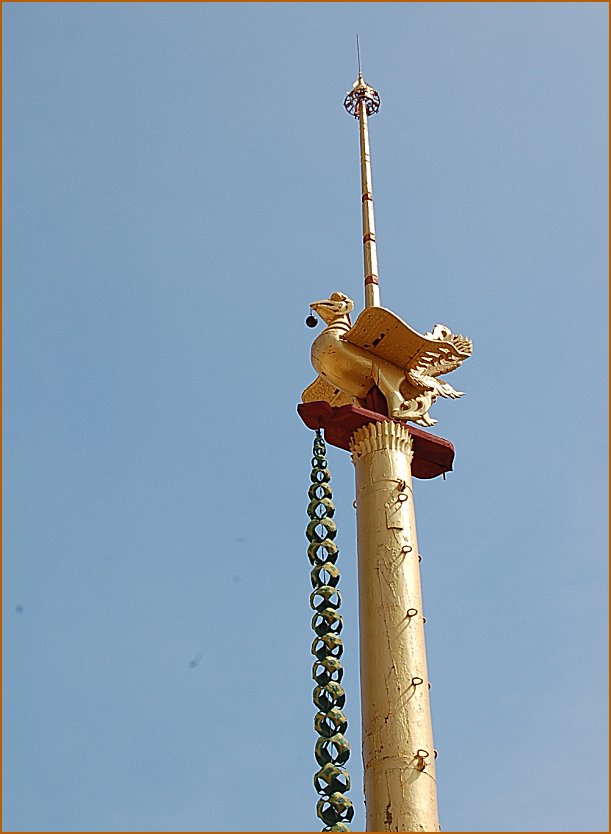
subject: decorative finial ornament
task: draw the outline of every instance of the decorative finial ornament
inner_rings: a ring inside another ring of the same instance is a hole
[[[347,112],[355,118],[359,118],[359,103],[364,100],[367,116],[370,116],[378,112],[380,107],[380,98],[379,94],[375,89],[365,82],[359,70],[359,75],[352,88],[346,95],[344,102],[344,106]]]

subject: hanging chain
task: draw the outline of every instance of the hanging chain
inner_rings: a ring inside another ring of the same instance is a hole
[[[350,777],[344,767],[350,755],[349,743],[344,736],[348,723],[343,712],[345,693],[341,683],[343,671],[340,661],[344,647],[339,636],[343,626],[343,617],[337,612],[341,605],[341,597],[338,586],[340,575],[336,562],[340,551],[334,541],[338,529],[332,518],[335,511],[326,454],[326,446],[318,429],[313,446],[311,481],[308,496],[310,500],[307,511],[310,520],[305,533],[309,541],[308,556],[312,565],[311,576],[313,590],[310,596],[310,605],[313,610],[312,627],[316,635],[312,644],[312,653],[316,659],[313,665],[313,678],[316,683],[313,695],[314,704],[318,709],[313,723],[318,736],[315,747],[315,756],[320,769],[314,776],[314,786],[321,797],[317,804],[317,816],[326,824],[322,831],[351,831],[349,824],[354,814],[353,804],[345,794],[350,790]]]

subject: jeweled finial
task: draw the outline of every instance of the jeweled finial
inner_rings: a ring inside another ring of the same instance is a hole
[[[360,101],[364,101],[367,115],[370,116],[378,112],[380,107],[380,97],[378,92],[364,81],[363,76],[359,70],[359,75],[352,88],[347,94],[344,101],[344,106],[348,113],[356,118],[359,116],[359,105]]]

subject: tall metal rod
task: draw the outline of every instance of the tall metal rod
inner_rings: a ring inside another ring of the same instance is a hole
[[[364,783],[366,802],[366,830],[370,832],[439,832],[435,767],[422,608],[419,563],[411,473],[412,443],[407,425],[388,421],[367,424],[354,433],[349,444],[355,469],[359,576],[359,607]],[[344,102],[345,109],[359,120],[365,301],[365,307],[380,307],[380,300],[368,128],[368,117],[379,110],[379,94],[365,82],[361,72]]]
[[[365,307],[380,306],[380,297],[373,197],[368,125],[368,117],[379,111],[380,99],[378,93],[365,82],[359,68],[358,79],[346,96],[344,103],[345,109],[359,121],[360,154],[362,206],[363,253],[364,273]]]
[[[375,233],[375,225],[369,140],[367,108],[365,99],[360,99],[358,114],[359,122],[362,201],[363,258],[364,268],[365,307],[380,306],[380,297],[377,252]]]

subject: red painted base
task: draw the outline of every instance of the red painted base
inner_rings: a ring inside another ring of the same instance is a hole
[[[381,422],[393,419],[374,411],[350,405],[334,407],[323,401],[302,403],[297,406],[298,413],[305,424],[311,429],[323,428],[326,442],[344,450],[349,450],[349,440],[357,429],[372,422]],[[405,423],[408,427],[413,443],[412,475],[421,479],[430,479],[451,471],[454,457],[454,447],[451,442]]]

